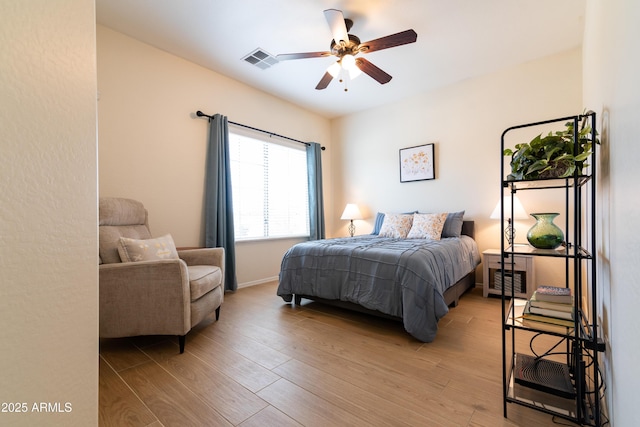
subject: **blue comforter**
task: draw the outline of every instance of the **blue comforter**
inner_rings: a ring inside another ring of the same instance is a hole
[[[438,322],[449,310],[443,298],[444,291],[476,268],[480,261],[477,245],[473,239],[464,235],[459,238],[445,238],[439,241],[427,241],[423,239],[396,239],[367,235],[350,238],[339,238],[305,242],[293,246],[283,257],[277,294],[287,302],[291,301],[294,294],[351,302],[393,316],[402,318],[405,330],[421,341],[430,342],[435,338]]]

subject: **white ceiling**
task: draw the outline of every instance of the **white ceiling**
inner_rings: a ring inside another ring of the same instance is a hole
[[[389,103],[469,78],[580,46],[583,38],[585,0],[191,0],[96,0],[98,23],[205,67],[330,118]],[[335,62],[335,57],[282,61],[265,71],[241,59],[258,47],[271,54],[328,51],[332,36],[322,11],[331,8],[338,9],[355,22],[350,32],[363,42],[413,28],[418,34],[417,42],[367,54],[367,59],[394,77],[388,84],[381,85],[365,74],[348,83],[348,92],[344,92],[344,85],[334,79],[327,89],[319,91],[315,87],[329,65]]]

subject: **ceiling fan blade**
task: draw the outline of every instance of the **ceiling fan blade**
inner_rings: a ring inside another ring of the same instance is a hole
[[[367,74],[381,84],[385,84],[389,82],[393,77],[367,60],[363,58],[356,58],[356,66],[363,72]]]
[[[332,81],[333,77],[329,72],[325,72],[324,76],[322,78],[317,85],[315,89],[317,90],[321,90],[326,88],[329,84]]]
[[[331,56],[331,52],[326,51],[324,52],[312,52],[300,53],[280,54],[275,57],[280,61],[298,59],[313,58]]]
[[[412,29],[366,42],[360,44],[360,49],[362,53],[367,53],[415,42],[417,39],[417,33]]]
[[[323,12],[332,32],[333,38],[336,44],[339,44],[341,40],[347,42],[349,41],[348,32],[345,21],[342,11],[334,9],[328,9]]]

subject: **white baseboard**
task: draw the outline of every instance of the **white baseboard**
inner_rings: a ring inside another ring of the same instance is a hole
[[[238,289],[262,284],[271,282],[278,281],[279,277],[277,276],[273,276],[275,277],[266,278],[248,282],[240,283],[238,285]]]

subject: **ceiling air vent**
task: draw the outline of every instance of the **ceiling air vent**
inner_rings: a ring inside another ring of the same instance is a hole
[[[266,69],[278,63],[278,60],[272,55],[260,48],[258,48],[243,58],[242,59],[247,62],[254,65],[259,68]]]

